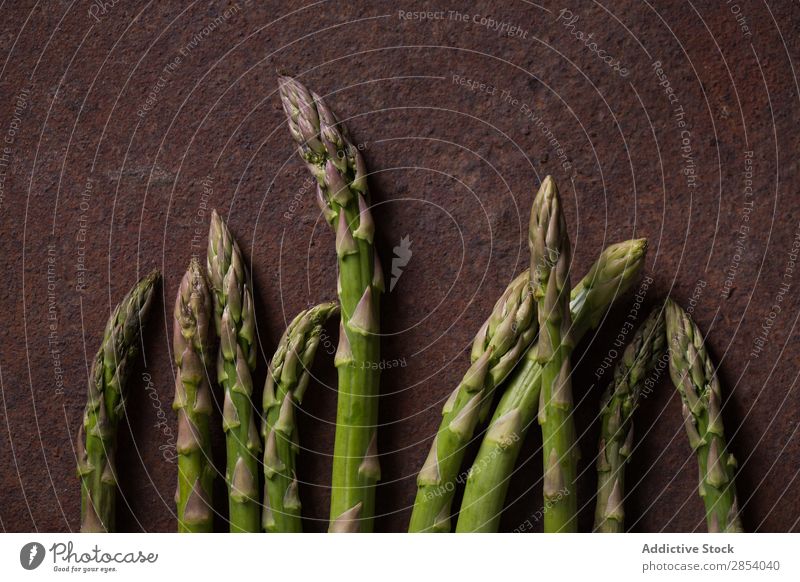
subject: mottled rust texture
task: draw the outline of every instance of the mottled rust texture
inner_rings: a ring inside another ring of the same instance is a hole
[[[546,173],[559,181],[574,250],[575,282],[606,243],[643,235],[652,240],[641,314],[667,294],[692,307],[725,383],[725,425],[740,466],[738,485],[747,529],[763,531],[797,531],[800,505],[796,323],[800,277],[789,256],[800,222],[797,200],[798,102],[799,11],[795,3],[739,2],[739,22],[730,3],[621,2],[324,2],[307,9],[280,2],[46,2],[6,2],[0,27],[0,146],[3,291],[0,306],[0,525],[4,531],[76,531],[80,519],[73,441],[83,408],[88,367],[110,309],[141,274],[158,267],[165,276],[145,340],[145,360],[134,372],[128,391],[128,423],[120,427],[121,530],[175,530],[171,343],[171,312],[176,289],[192,252],[202,253],[211,206],[226,215],[253,272],[259,333],[258,387],[284,325],[301,307],[336,297],[333,235],[320,218],[305,171],[294,152],[276,93],[276,70],[287,70],[329,99],[361,146],[370,169],[379,249],[388,277],[403,237],[409,237],[411,257],[383,304],[385,370],[383,374],[380,443],[384,479],[378,491],[378,531],[405,530],[415,490],[414,480],[439,421],[439,407],[466,369],[468,344],[506,283],[528,263],[525,227],[533,194]],[[691,531],[704,529],[695,461],[682,430],[679,401],[665,375],[637,412],[638,444],[629,473],[628,525],[635,531]],[[301,417],[300,473],[307,530],[325,530],[335,414],[335,378],[331,355],[322,349]],[[630,293],[578,349],[574,382],[582,453],[579,499],[582,529],[591,526],[598,400],[609,374],[595,377],[639,303]],[[542,503],[538,427],[527,443],[502,526],[511,531],[530,521]],[[404,18],[418,10],[438,11],[430,20]],[[223,466],[221,429],[215,428],[217,463]],[[217,507],[226,507],[218,481]],[[757,358],[753,343],[766,334]],[[619,71],[600,59],[619,60]]]

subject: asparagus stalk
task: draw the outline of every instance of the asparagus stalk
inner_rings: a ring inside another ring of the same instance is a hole
[[[666,348],[665,324],[662,305],[653,310],[634,335],[615,368],[613,379],[603,396],[601,407],[601,432],[597,462],[598,486],[594,530],[605,533],[624,533],[625,466],[632,451],[633,443],[633,427],[632,416],[638,405],[641,390],[647,377],[664,355]]]
[[[212,332],[212,299],[206,278],[197,259],[193,258],[180,284],[175,303],[173,345],[177,372],[173,408],[178,414],[178,434],[176,447],[178,455],[178,484],[176,495],[179,532],[188,533],[211,532],[213,519],[212,504],[212,490],[215,471],[211,459],[209,419],[212,411],[212,399],[208,375],[213,369],[213,358],[211,350]]]
[[[544,469],[543,492],[545,503],[544,532],[577,532],[577,500],[575,488],[578,453],[574,421],[572,417],[573,403],[571,381],[571,353],[573,345],[568,291],[570,287],[569,271],[571,256],[570,244],[556,184],[549,175],[542,184],[534,202],[529,231],[529,244],[531,252],[531,285],[536,299],[540,331],[536,348],[536,358],[542,366],[540,402],[538,420],[542,428]]]
[[[490,316],[482,326],[473,343],[471,357],[472,364],[443,407],[441,424],[417,481],[418,489],[409,528],[410,532],[445,532],[450,530],[450,514],[455,485],[462,463],[466,446],[472,438],[476,425],[488,415],[495,388],[501,383],[517,363],[535,337],[537,329],[533,299],[530,287],[530,272],[526,270],[512,281],[496,304]]]
[[[675,302],[668,300],[666,306],[666,325],[670,356],[670,376],[681,397],[684,422],[690,445],[697,455],[700,469],[699,492],[704,501],[708,531],[712,533],[722,532],[734,533],[743,531],[734,483],[736,460],[727,449],[720,409],[721,403],[721,390],[714,366],[706,349],[700,331],[684,310]]]
[[[258,532],[260,528],[260,511],[258,497],[258,455],[261,450],[261,443],[256,424],[252,399],[252,373],[256,366],[255,331],[255,318],[251,288],[238,245],[215,209],[211,218],[207,259],[209,278],[213,290],[215,325],[220,341],[217,363],[217,378],[224,391],[223,427],[226,437],[227,466],[226,476],[229,498],[230,532]]]
[[[107,323],[102,344],[94,359],[88,385],[88,393],[84,416],[78,432],[76,447],[78,473],[81,483],[81,531],[89,533],[115,532],[115,503],[117,488],[115,460],[118,426],[125,413],[124,391],[133,361],[138,357],[141,341],[141,331],[147,317],[153,297],[154,288],[161,276],[155,270],[139,281],[115,308]]]
[[[295,420],[295,407],[300,405],[310,379],[310,369],[317,350],[323,326],[328,317],[338,312],[338,306],[334,303],[325,303],[300,312],[290,324],[282,337],[271,363],[263,394],[263,413],[262,434],[265,444],[264,460],[265,488],[262,516],[262,526],[265,532],[293,533],[302,531],[298,485],[295,460],[299,449],[297,426]]]
[[[542,367],[538,362],[535,343],[528,350],[525,356],[508,381],[485,435],[473,465],[469,472],[457,525],[457,532],[497,532],[509,484],[525,437],[536,416],[540,397]],[[638,277],[643,266],[647,245],[645,239],[636,239],[614,244],[606,248],[586,275],[571,292],[572,335],[577,343],[588,330],[596,327],[612,302],[631,287]]]
[[[318,183],[317,201],[324,216],[336,233],[336,251],[338,259],[338,291],[341,314],[339,341],[335,362],[338,372],[338,397],[329,528],[332,532],[373,531],[375,484],[380,478],[377,443],[380,343],[379,301],[384,288],[382,271],[373,247],[374,223],[371,215],[364,160],[359,151],[351,142],[347,133],[322,98],[294,79],[282,75],[279,81],[282,101],[290,132],[298,146],[299,154]]]

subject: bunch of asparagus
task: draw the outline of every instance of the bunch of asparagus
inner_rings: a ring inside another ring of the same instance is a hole
[[[475,338],[471,356],[473,363],[460,383],[444,405],[441,424],[424,465],[418,476],[418,492],[409,527],[411,532],[436,531],[448,531],[450,526],[450,506],[454,493],[454,486],[465,452],[465,447],[472,438],[476,425],[487,416],[491,406],[494,388],[502,382],[520,358],[537,332],[533,299],[530,289],[530,274],[526,270],[510,284]]]
[[[486,532],[498,531],[502,511],[511,477],[528,430],[536,418],[540,401],[542,368],[534,343],[510,378],[491,420],[473,465],[481,470],[471,470],[468,477],[457,525],[457,532],[475,531]],[[644,262],[646,243],[642,238],[612,245],[605,249],[589,272],[571,292],[570,307],[573,341],[579,341],[587,331],[597,325],[614,299],[631,287],[636,280]]]
[[[535,298],[539,324],[539,339],[530,347],[509,381],[483,438],[480,449],[469,473],[456,528],[458,532],[497,531],[508,487],[523,441],[532,422],[538,416],[545,442],[544,459],[545,531],[574,531],[576,510],[574,485],[577,457],[574,427],[571,422],[571,402],[569,353],[575,342],[600,321],[612,301],[634,283],[644,263],[646,242],[642,239],[628,241],[608,247],[590,271],[568,297],[570,251],[556,183],[548,176],[534,199],[529,232],[531,250],[532,294]]]
[[[179,480],[176,498],[180,531],[210,531],[212,526],[211,492],[214,474],[210,451],[210,387],[206,373],[210,365],[211,330],[208,325],[212,309],[218,339],[217,380],[224,393],[222,424],[226,437],[226,481],[228,488],[230,530],[234,532],[301,532],[299,485],[295,468],[298,442],[294,408],[302,402],[323,324],[340,306],[329,302],[300,313],[287,328],[273,357],[264,390],[261,415],[261,436],[256,427],[257,412],[252,401],[252,374],[256,366],[255,325],[252,290],[238,245],[217,212],[212,213],[208,249],[208,283],[196,260],[191,263],[176,298],[174,344],[178,372],[174,405],[179,417]],[[382,271],[372,244],[374,234],[363,158],[325,102],[294,79],[281,76],[280,89],[289,127],[303,159],[318,181],[317,197],[327,221],[335,227],[341,314],[340,339],[334,363],[340,372],[330,531],[371,531],[374,511],[374,483],[381,477],[377,454],[377,407],[379,344],[379,300],[383,287]],[[259,504],[258,456],[263,440],[264,504]]]
[[[217,380],[224,393],[222,412],[222,428],[226,435],[227,469],[230,531],[235,532],[294,532],[301,531],[299,489],[295,466],[298,449],[298,437],[294,417],[310,379],[309,367],[313,362],[323,325],[329,316],[338,312],[338,304],[326,303],[301,312],[288,326],[273,357],[263,394],[260,437],[256,428],[259,414],[253,405],[251,372],[255,369],[255,321],[252,293],[239,247],[222,218],[214,211],[211,218],[208,252],[208,278],[196,258],[192,259],[176,296],[173,342],[177,372],[174,408],[178,414],[178,486],[176,497],[179,532],[211,532],[213,517],[212,491],[215,472],[212,460],[210,415],[212,411],[211,371],[216,370]],[[262,437],[264,445],[263,468],[265,478],[263,505],[259,503],[258,471]],[[216,369],[212,366],[214,339],[212,316],[219,338]]]
[[[339,376],[329,532],[369,532],[374,528],[375,484],[380,479],[377,426],[380,344],[379,306],[385,283],[373,242],[375,233],[363,157],[325,100],[288,75],[279,78],[281,98],[289,130],[304,163],[317,181],[316,199],[323,216],[335,232],[339,303],[322,303],[300,312],[288,325],[271,360],[260,409],[254,405],[252,375],[256,368],[254,293],[238,243],[216,210],[211,215],[206,268],[193,257],[179,287],[174,307],[173,342],[176,377],[173,407],[177,415],[178,486],[175,495],[180,532],[209,532],[213,530],[215,469],[211,448],[216,387],[222,392],[221,429],[225,436],[228,513],[231,532],[302,532],[297,459],[299,444],[296,414],[311,379],[310,371],[326,320],[340,313],[339,341],[334,361]],[[611,304],[634,284],[644,266],[646,239],[628,240],[605,248],[586,276],[570,291],[571,246],[557,185],[548,175],[533,200],[529,228],[530,267],[511,280],[473,340],[468,369],[443,406],[441,423],[417,478],[417,493],[409,526],[410,532],[448,532],[456,515],[456,532],[498,532],[509,486],[524,441],[535,419],[541,427],[543,517],[544,532],[577,532],[577,477],[580,454],[576,438],[571,353],[583,336],[600,323]],[[721,387],[697,326],[677,304],[669,300],[652,311],[628,343],[601,400],[594,532],[625,532],[625,466],[635,451],[633,421],[645,385],[668,354],[670,375],[681,397],[685,429],[700,466],[699,492],[705,504],[709,532],[743,532],[734,484],[736,461],[727,448],[721,417]],[[140,281],[113,311],[92,368],[86,407],[77,442],[78,473],[81,481],[81,531],[114,531],[116,433],[125,411],[125,383],[141,342],[141,332],[159,276],[154,272]],[[468,471],[461,507],[452,507],[469,444],[480,437],[479,451]]]
[[[464,415],[480,404],[481,414],[491,406],[491,393],[499,388],[502,393],[467,478],[456,527],[457,532],[498,532],[509,483],[523,442],[535,417],[542,429],[544,532],[577,532],[577,495],[575,484],[579,454],[573,427],[570,352],[584,334],[599,323],[612,301],[633,285],[644,263],[646,241],[640,238],[608,247],[569,297],[570,246],[556,183],[547,176],[533,201],[529,232],[532,268],[513,281],[476,339],[477,347],[498,322],[523,318],[508,327],[519,332],[519,340],[507,354],[501,353],[501,360],[515,369],[508,382],[502,382],[509,369],[493,376],[491,356],[473,348],[473,365],[444,407],[442,424],[418,476],[418,490],[409,528],[410,532],[449,532],[452,504],[465,449],[483,415]],[[670,348],[670,370],[684,401],[684,413],[691,446],[698,451],[701,469],[700,492],[706,502],[709,531],[741,531],[733,482],[734,457],[726,452],[719,411],[719,386],[697,330],[679,307],[670,301],[665,308],[656,308],[635,333],[616,368],[601,407],[601,435],[597,459],[598,483],[595,532],[624,532],[624,468],[633,451],[633,418],[643,386],[664,356],[667,346],[665,327],[675,338]],[[453,436],[454,419],[470,418],[465,430]],[[521,298],[534,297],[535,318],[530,318],[530,307]],[[531,341],[536,331],[538,318],[538,340]]]

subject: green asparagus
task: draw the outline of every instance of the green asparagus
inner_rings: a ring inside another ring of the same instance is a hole
[[[176,446],[178,457],[178,484],[176,495],[179,532],[190,533],[211,532],[213,519],[212,502],[212,490],[215,470],[211,458],[209,418],[212,412],[212,399],[209,377],[213,370],[212,341],[212,298],[205,275],[198,260],[193,258],[181,282],[175,302],[173,343],[175,363],[177,370],[173,408],[178,414],[178,433]]]
[[[224,399],[222,419],[226,440],[227,465],[226,476],[229,498],[230,532],[258,532],[260,528],[258,461],[261,445],[252,399],[252,383],[251,374],[256,365],[255,332],[255,319],[252,292],[238,245],[217,212],[212,212],[207,259],[210,283],[213,290],[215,325],[220,342],[217,361],[217,378],[224,391]]]
[[[683,418],[690,445],[697,455],[700,469],[699,493],[704,501],[708,531],[712,533],[722,532],[734,533],[743,531],[734,483],[736,460],[727,449],[721,414],[721,390],[714,366],[705,347],[703,337],[695,324],[679,305],[668,299],[666,306],[666,325],[670,356],[670,376],[681,397]]]
[[[336,251],[338,259],[338,292],[341,311],[339,342],[335,362],[338,372],[338,401],[333,463],[329,530],[333,532],[370,532],[373,528],[376,483],[380,478],[377,444],[380,344],[380,296],[384,289],[382,270],[373,247],[374,225],[371,213],[364,160],[358,148],[352,144],[346,131],[321,97],[290,77],[282,76],[279,81],[281,97],[290,132],[307,167],[317,181],[317,201],[324,216],[336,233]]]
[[[482,326],[473,343],[471,357],[472,363],[461,382],[452,393],[444,405],[442,412],[443,418],[426,460],[417,478],[418,489],[409,528],[409,532],[445,532],[450,530],[450,514],[455,485],[462,464],[466,446],[472,438],[475,428],[488,414],[495,389],[515,366],[535,337],[537,329],[534,303],[530,285],[530,272],[526,270],[512,281],[496,304],[490,316]]]
[[[542,366],[538,362],[534,343],[507,382],[468,477],[457,525],[457,532],[494,532],[498,530],[509,484],[525,437],[536,416],[540,395]],[[572,336],[577,343],[587,331],[596,327],[613,301],[630,288],[637,279],[643,266],[647,245],[645,239],[636,239],[614,244],[606,248],[586,275],[571,292]]]
[[[531,255],[531,285],[536,299],[539,323],[539,335],[536,347],[536,357],[542,367],[540,401],[538,420],[542,427],[544,468],[543,491],[546,510],[544,517],[544,531],[548,533],[577,531],[577,498],[575,488],[576,482],[578,453],[574,423],[571,378],[571,352],[573,347],[569,301],[570,278],[569,271],[571,256],[570,244],[556,184],[549,175],[542,184],[534,202],[529,230]]]
[[[294,533],[302,530],[295,459],[299,449],[297,428],[295,418],[295,407],[299,406],[311,378],[310,369],[318,347],[323,326],[328,317],[338,312],[338,306],[334,303],[325,303],[301,312],[290,324],[282,337],[271,363],[263,394],[263,415],[262,434],[265,445],[264,461],[265,485],[264,501],[262,513],[262,526],[265,532]]]
[[[624,528],[625,466],[632,451],[633,443],[633,427],[632,416],[638,404],[642,388],[648,376],[656,367],[666,350],[666,339],[663,306],[653,310],[634,335],[616,366],[613,379],[603,396],[600,415],[601,421],[601,433],[597,460],[598,486],[594,530],[605,533],[622,533]]]
[[[115,503],[117,488],[115,460],[118,426],[125,413],[125,388],[130,372],[130,368],[138,356],[141,344],[141,332],[151,305],[155,286],[161,276],[155,271],[139,281],[115,308],[107,323],[102,344],[94,359],[89,379],[87,402],[83,419],[77,435],[76,452],[79,477],[81,481],[81,531],[89,533],[115,532]]]

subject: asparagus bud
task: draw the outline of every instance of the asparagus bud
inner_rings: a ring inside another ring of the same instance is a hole
[[[226,480],[228,487],[230,532],[257,532],[260,528],[260,513],[258,497],[258,455],[262,448],[256,425],[252,399],[252,374],[256,364],[256,352],[254,343],[255,319],[252,292],[238,245],[222,219],[214,209],[211,220],[207,261],[213,296],[215,323],[220,339],[217,363],[217,378],[224,391],[223,428],[225,432],[227,457]]]
[[[300,532],[302,528],[296,462],[299,446],[298,433],[295,418],[295,407],[300,405],[307,385],[310,380],[310,369],[316,353],[324,323],[332,315],[338,312],[338,306],[334,303],[324,303],[299,313],[290,324],[281,339],[271,362],[263,394],[263,412],[262,435],[266,444],[264,456],[265,488],[261,527],[267,532]]]
[[[715,368],[705,347],[702,335],[696,325],[682,308],[672,300],[668,300],[666,306],[666,326],[670,355],[670,376],[682,399],[685,423],[690,444],[697,454],[700,470],[699,492],[704,501],[709,532],[735,533],[743,531],[734,483],[736,460],[727,449],[720,413],[721,391]]]
[[[78,432],[77,445],[78,476],[81,482],[81,532],[115,532],[115,504],[117,488],[115,461],[118,425],[125,413],[124,392],[131,366],[138,356],[141,340],[141,331],[148,316],[154,293],[154,289],[160,277],[158,271],[153,271],[137,283],[116,307],[107,322],[102,343],[94,359],[89,379],[88,394],[83,420]]]
[[[634,335],[615,368],[613,380],[603,396],[601,407],[601,434],[597,461],[598,487],[594,531],[617,533],[624,531],[625,464],[630,457],[634,435],[632,417],[638,404],[642,388],[650,372],[656,367],[666,350],[666,339],[663,306],[653,310]]]
[[[197,259],[192,259],[178,291],[175,304],[173,350],[177,370],[175,397],[172,408],[178,413],[177,453],[178,457],[178,486],[176,494],[179,532],[211,532],[213,519],[212,496],[214,469],[211,458],[210,434],[209,421],[212,410],[209,375],[213,369],[213,359],[211,345],[213,329],[211,320],[213,307],[211,293],[205,276]]]
[[[380,475],[376,439],[380,369],[380,297],[384,287],[380,264],[373,247],[375,228],[366,181],[366,167],[360,151],[350,140],[346,130],[322,98],[291,77],[282,76],[279,80],[281,98],[290,132],[307,167],[318,182],[317,201],[324,216],[336,233],[336,252],[339,266],[337,284],[342,322],[336,361],[339,387],[329,530],[370,532],[373,527],[375,484]]]

